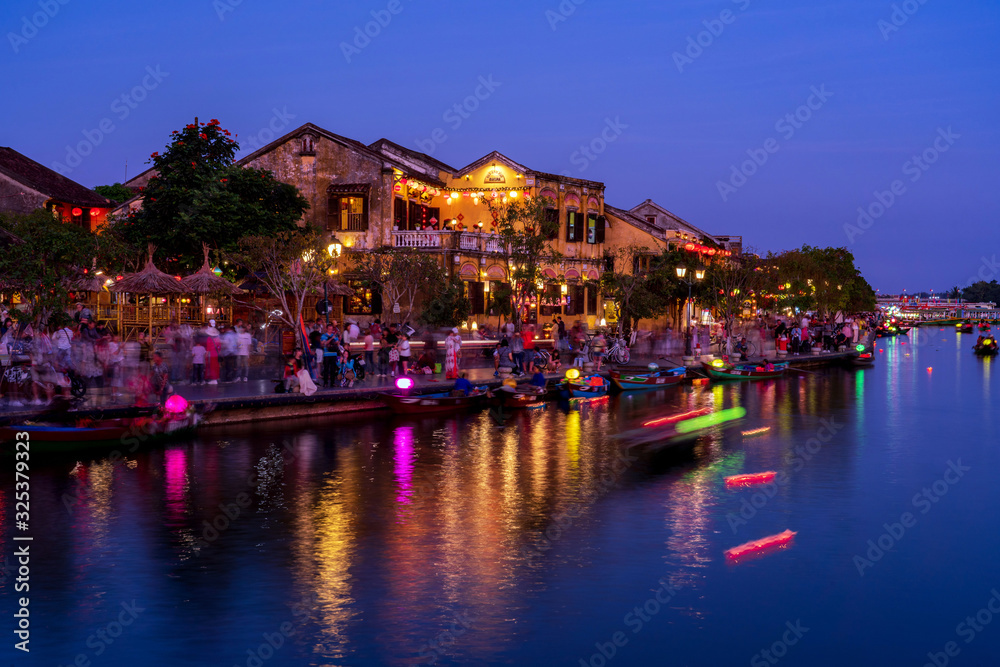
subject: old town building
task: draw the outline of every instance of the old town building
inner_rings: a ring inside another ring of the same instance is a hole
[[[465,283],[473,311],[472,321],[482,323],[489,317],[492,285],[509,280],[508,267],[501,262],[485,197],[543,197],[549,202],[548,215],[559,222],[559,232],[549,243],[559,260],[542,264],[545,283],[526,321],[550,321],[555,314],[584,321],[593,328],[608,316],[610,304],[603,303],[597,282],[616,248],[638,244],[656,255],[673,239],[720,242],[648,200],[630,211],[605,204],[605,184],[536,170],[496,151],[458,168],[384,138],[367,145],[307,123],[239,160],[238,164],[272,171],[277,179],[296,186],[310,204],[302,222],[325,232],[344,248],[343,277],[355,290],[355,297],[348,297],[344,314],[364,316],[380,310],[380,299],[351,278],[350,254],[382,247],[411,248],[439,255],[442,268]],[[147,170],[125,185],[134,186],[147,181],[155,172]],[[122,207],[134,208],[142,202],[132,201]]]
[[[106,222],[106,217],[114,204],[92,190],[30,159],[9,147],[0,147],[0,210],[26,214],[38,209],[46,209],[64,222],[78,225],[93,232]]]

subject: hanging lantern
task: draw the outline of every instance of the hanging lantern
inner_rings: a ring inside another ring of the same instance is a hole
[[[72,210],[72,215],[75,216],[82,216],[83,211],[82,210],[82,209],[78,207],[74,207]]]
[[[217,277],[221,277],[223,272],[219,266],[215,266],[212,270],[212,271]]]

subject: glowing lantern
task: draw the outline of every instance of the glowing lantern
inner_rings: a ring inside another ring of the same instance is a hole
[[[175,394],[168,397],[165,403],[164,408],[165,412],[172,414],[183,414],[188,409],[188,401],[180,395]]]
[[[401,377],[396,380],[395,385],[398,389],[402,391],[406,391],[412,388],[414,384],[413,380],[408,377]]]
[[[580,371],[575,368],[571,368],[566,371],[566,378],[570,380],[574,380],[580,378]]]
[[[689,251],[694,251],[695,247],[696,247],[694,243],[686,243],[684,247],[685,250],[691,252]]]
[[[223,272],[222,271],[220,267],[217,266],[212,269],[212,271],[217,277],[221,277]]]
[[[76,207],[72,209],[72,215],[75,216],[81,216],[83,212],[81,208],[77,207]]]

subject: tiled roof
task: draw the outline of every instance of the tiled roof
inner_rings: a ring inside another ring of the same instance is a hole
[[[30,159],[9,147],[0,147],[0,171],[10,178],[55,200],[79,206],[105,208],[110,206],[110,201],[90,189]]]

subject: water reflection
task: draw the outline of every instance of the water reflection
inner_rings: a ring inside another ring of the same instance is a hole
[[[988,501],[971,475],[878,569],[879,596],[851,589],[855,579],[837,579],[865,543],[941,465],[943,448],[970,444],[983,461],[981,434],[993,429],[991,360],[975,360],[970,350],[928,344],[920,349],[882,341],[874,368],[794,374],[780,381],[698,385],[617,397],[564,413],[555,406],[517,413],[501,429],[486,413],[427,419],[344,418],[204,431],[198,439],[138,454],[136,469],[103,460],[82,465],[69,477],[71,463],[32,470],[40,488],[51,488],[49,510],[37,513],[54,549],[39,558],[39,612],[88,632],[106,622],[103,597],[135,595],[120,583],[125,572],[149,575],[138,587],[161,616],[149,615],[149,635],[194,636],[218,622],[213,639],[230,664],[289,616],[286,606],[308,599],[311,612],[273,664],[428,664],[432,643],[461,617],[470,627],[437,653],[439,663],[577,663],[559,640],[590,647],[619,627],[576,630],[607,610],[627,610],[648,597],[648,585],[663,577],[681,592],[650,630],[633,640],[649,652],[620,661],[647,664],[667,654],[679,664],[736,664],[726,647],[692,640],[701,631],[718,637],[734,628],[733,609],[747,609],[776,626],[807,612],[818,618],[840,587],[866,602],[849,608],[868,624],[888,616],[919,625],[921,607],[900,611],[886,591],[905,594],[915,577],[906,565],[917,551],[930,562],[952,563],[966,514],[948,515],[952,497]],[[714,428],[682,456],[645,456],[617,471],[620,443],[608,437],[649,418],[706,407],[746,407],[749,416],[734,428]],[[747,525],[734,530],[727,519],[748,495],[725,490],[727,474],[780,470],[790,478]],[[802,532],[794,547],[738,569],[726,568],[723,550],[788,527]],[[243,493],[250,500],[246,510],[199,553],[192,546],[205,521],[213,521]],[[817,434],[820,419],[835,418],[845,428],[807,460],[800,452]],[[11,535],[9,508],[11,481],[0,493],[0,526]],[[73,634],[46,665],[75,655],[80,638]],[[169,665],[136,650],[131,662]],[[62,493],[79,499],[71,514],[62,507]],[[927,433],[952,433],[947,442],[931,441]],[[740,432],[762,427],[771,430],[744,438]]]

